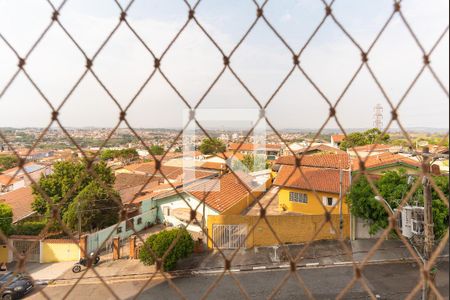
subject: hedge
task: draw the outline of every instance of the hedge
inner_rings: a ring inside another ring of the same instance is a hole
[[[169,271],[174,269],[178,260],[187,257],[194,252],[194,241],[189,233],[186,229],[176,228],[178,229],[167,230],[151,236],[146,240],[139,254],[141,262],[145,265],[153,265],[156,261],[149,249],[152,249],[157,258],[162,258],[171,245],[174,240],[180,235],[180,237],[178,241],[164,260],[164,270]]]

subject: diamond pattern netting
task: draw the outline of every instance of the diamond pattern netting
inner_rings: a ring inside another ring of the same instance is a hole
[[[284,145],[295,155],[288,143],[266,115],[266,110],[271,106],[276,105],[273,101],[296,71],[304,77],[329,107],[328,117],[317,132],[308,148],[317,140],[329,122],[334,120],[345,136],[349,136],[338,116],[338,107],[362,70],[366,68],[391,110],[391,117],[384,131],[386,134],[394,123],[398,125],[409,144],[414,149],[413,141],[400,120],[399,109],[407,99],[415,85],[425,72],[429,72],[447,98],[450,92],[431,64],[433,54],[448,33],[448,25],[431,48],[427,51],[415,33],[402,10],[402,0],[394,0],[392,11],[369,47],[365,49],[343,25],[333,11],[334,1],[317,0],[323,4],[324,15],[304,44],[297,50],[286,41],[265,13],[269,0],[262,1],[250,0],[255,5],[256,15],[250,26],[228,54],[195,14],[198,8],[205,0],[199,0],[192,4],[186,0],[179,0],[186,5],[187,19],[168,44],[159,58],[152,49],[151,41],[146,41],[133,26],[126,14],[137,0],[131,0],[125,7],[117,0],[113,0],[119,9],[118,21],[91,57],[87,53],[59,18],[69,0],[64,0],[57,6],[50,0],[43,0],[51,7],[52,13],[48,24],[23,56],[0,30],[0,40],[16,57],[18,61],[17,69],[7,82],[0,89],[0,101],[19,75],[23,74],[51,110],[50,121],[29,150],[28,154],[35,150],[53,125],[58,126],[69,140],[80,152],[88,163],[90,176],[97,177],[93,169],[93,162],[108,143],[119,127],[125,125],[145,149],[149,151],[157,166],[155,172],[132,200],[131,204],[159,172],[169,182],[168,178],[160,168],[163,161],[182,136],[186,128],[193,122],[210,140],[211,135],[195,116],[195,112],[228,71],[261,111],[259,120],[248,132],[233,155],[236,154],[260,122],[266,122]],[[160,160],[152,153],[151,149],[128,120],[127,113],[157,73],[161,75],[186,108],[192,111],[190,120],[179,133]],[[88,74],[91,74],[100,87],[105,91],[111,101],[120,111],[118,121],[93,157],[86,153],[60,121],[59,113],[73,95]],[[202,95],[193,105],[164,71],[164,59],[189,25],[197,27],[212,44],[223,58],[223,66]],[[292,66],[267,101],[257,97],[242,78],[232,62],[232,58],[258,24],[262,23],[292,55]],[[312,79],[301,63],[304,53],[321,29],[327,20],[331,21],[345,36],[361,55],[361,62],[337,99],[330,99],[317,82]],[[126,27],[154,60],[154,67],[143,83],[137,90],[126,106],[122,106],[95,70],[95,62],[120,27]],[[39,47],[52,27],[59,27],[70,42],[85,58],[85,69],[62,100],[59,106],[54,105],[27,70],[27,63],[35,50]],[[380,81],[370,62],[372,50],[393,20],[399,21],[404,25],[423,55],[421,68],[396,105]],[[438,298],[443,299],[430,277],[430,271],[448,241],[448,231],[428,261],[424,264],[407,240],[401,235],[396,223],[396,218],[384,203],[389,219],[389,225],[362,262],[353,262],[354,276],[337,297],[342,300],[358,281],[370,297],[376,299],[363,274],[364,268],[388,235],[393,230],[397,232],[405,246],[420,267],[420,281],[407,297],[412,300],[426,283]],[[310,299],[315,295],[310,291],[297,268],[297,264],[312,243],[308,243],[295,258],[285,244],[280,239],[266,215],[266,210],[275,199],[275,194],[265,206],[254,196],[249,188],[232,169],[232,174],[249,192],[261,210],[258,222],[251,227],[246,237],[246,241],[260,222],[265,222],[275,238],[290,261],[291,269],[268,297],[273,299],[292,276],[296,282]],[[67,235],[76,243],[77,239],[61,219],[59,211],[63,204],[75,193],[83,178],[74,186],[60,203],[55,204],[26,171],[24,167],[26,160],[14,148],[4,133],[0,130],[0,140],[8,146],[19,160],[19,167],[13,179],[21,170],[31,182],[37,186],[37,190],[52,207],[52,220],[40,234],[44,237],[53,223],[60,224]],[[229,256],[219,249],[224,261],[224,271],[205,291],[202,298],[207,298],[228,273],[244,298],[251,298],[231,269],[233,261],[239,249]],[[178,236],[163,257],[158,257],[148,248],[157,261],[154,273],[137,293],[137,298],[159,273],[180,298],[187,298],[163,268],[164,260],[179,240]],[[317,192],[313,188],[315,199],[324,210],[323,221],[311,240],[311,242],[328,223],[336,233],[336,237],[345,252],[351,257],[351,251],[340,235],[341,228],[332,222],[331,214],[323,204]],[[363,176],[367,179],[376,195],[382,197],[369,173],[365,168],[365,159],[355,151],[360,162],[361,171],[352,182]],[[439,188],[427,169],[423,168],[419,178],[428,178],[433,188],[448,208],[449,203],[446,196]],[[193,213],[188,225],[195,221],[199,222],[196,212],[211,191],[207,193],[197,207],[192,207],[175,186],[170,183],[173,190],[190,208]],[[32,247],[23,256],[7,242],[9,248],[20,258],[16,272],[27,272],[25,264]],[[417,181],[401,201],[400,207],[404,207],[419,187],[421,180]],[[121,208],[121,220],[128,220],[128,210],[117,196],[112,193],[111,197]],[[308,181],[301,168],[303,155],[297,155],[296,167],[282,186],[286,184],[297,170]],[[115,299],[119,297],[93,267],[90,268]],[[64,297],[68,297],[87,272],[84,272],[67,292]],[[139,241],[144,242],[139,232],[132,228]],[[0,236],[6,243],[9,238],[1,231]],[[209,240],[214,243],[209,233],[202,229]],[[41,290],[42,297],[49,298],[45,290]],[[448,134],[441,143],[447,140]]]

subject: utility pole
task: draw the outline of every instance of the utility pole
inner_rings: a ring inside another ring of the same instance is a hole
[[[340,179],[339,194],[340,208],[339,206],[340,222],[340,238],[343,239],[343,217],[343,177],[343,171],[341,167],[340,166],[339,173]]]
[[[424,234],[425,238],[424,245],[424,256],[427,261],[430,258],[433,252],[434,242],[434,229],[432,207],[432,187],[430,181],[428,177],[423,177],[424,202]],[[423,149],[423,155],[424,171],[425,175],[430,176],[431,168],[431,160],[428,146]]]
[[[424,265],[428,263],[428,261],[432,255],[433,251],[434,243],[434,229],[432,209],[432,189],[430,181],[427,176],[430,176],[431,171],[432,159],[430,154],[429,147],[423,147],[423,167],[424,175],[427,175],[423,178],[424,202],[424,244],[423,251]],[[424,282],[423,290],[422,299],[429,299],[430,295],[430,290],[428,284],[428,282]]]
[[[80,241],[81,239],[81,215],[80,204],[79,200],[77,204],[78,216],[78,237]]]

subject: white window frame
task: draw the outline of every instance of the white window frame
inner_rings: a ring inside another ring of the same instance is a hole
[[[303,193],[294,192],[290,192],[289,195],[289,201],[292,202],[297,203],[308,204],[308,195]]]
[[[338,202],[337,198],[331,197],[323,197],[323,202],[324,206],[328,207],[332,207],[336,206],[337,202]],[[328,202],[329,199],[332,199],[332,205],[329,205]]]

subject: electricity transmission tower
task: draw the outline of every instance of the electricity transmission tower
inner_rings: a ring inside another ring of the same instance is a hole
[[[378,128],[379,130],[383,130],[383,125],[384,127],[383,121],[383,117],[384,109],[381,104],[377,104],[374,109],[374,128]]]

